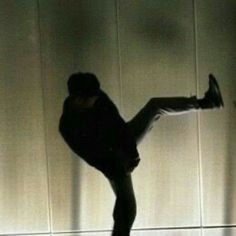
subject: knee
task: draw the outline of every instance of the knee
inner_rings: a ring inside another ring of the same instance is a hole
[[[160,116],[161,114],[161,108],[160,103],[158,98],[153,97],[153,98],[150,99],[147,104],[148,107],[150,112],[154,115],[156,115],[157,118],[159,114]]]
[[[153,97],[149,99],[148,103],[151,107],[152,106],[156,105],[156,107],[158,103],[158,99],[154,97]]]

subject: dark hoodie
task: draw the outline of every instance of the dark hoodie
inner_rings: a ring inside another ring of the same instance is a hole
[[[99,97],[92,108],[78,109],[73,105],[74,97],[72,96],[67,97],[64,103],[63,109],[63,113],[60,119],[59,130],[64,139],[73,151],[89,164],[99,170],[103,172],[104,175],[111,179],[125,175],[126,175],[129,169],[137,166],[139,162],[138,153],[135,140],[126,123],[120,115],[117,108],[105,93],[101,91]]]

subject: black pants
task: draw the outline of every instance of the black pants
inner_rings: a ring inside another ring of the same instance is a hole
[[[139,144],[143,138],[152,127],[155,121],[159,119],[161,116],[172,115],[177,115],[190,112],[195,111],[199,108],[198,102],[196,97],[174,97],[170,98],[154,98],[150,99],[148,103],[142,108],[132,120],[127,123],[131,131],[134,135],[136,139],[137,144]],[[112,236],[129,236],[136,214],[136,202],[133,187],[131,174],[126,176],[119,179],[113,180],[109,180],[113,190],[116,196],[116,200],[113,215],[114,220],[114,224]]]

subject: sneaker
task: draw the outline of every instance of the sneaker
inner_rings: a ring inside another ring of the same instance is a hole
[[[209,87],[205,94],[204,98],[200,100],[200,106],[202,109],[217,108],[223,107],[224,105],[222,97],[218,83],[215,77],[211,74],[209,74]]]

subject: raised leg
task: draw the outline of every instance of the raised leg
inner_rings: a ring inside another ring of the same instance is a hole
[[[198,101],[196,97],[192,97],[172,97],[154,98],[150,99],[148,103],[137,113],[134,118],[127,123],[130,130],[134,136],[138,145],[144,136],[152,127],[153,123],[157,120],[162,116],[169,115],[178,115],[194,111],[195,111],[200,108],[199,107]]]
[[[191,97],[174,97],[154,98],[150,99],[150,100],[131,121],[128,122],[128,126],[130,130],[133,134],[136,140],[137,144],[141,141],[144,136],[152,127],[154,121],[158,120],[161,116],[170,115],[178,115],[198,110],[199,109],[205,109],[220,108],[224,106],[223,100],[220,89],[219,84],[213,74],[209,74],[209,87],[205,94],[203,98],[199,99],[195,96]]]

